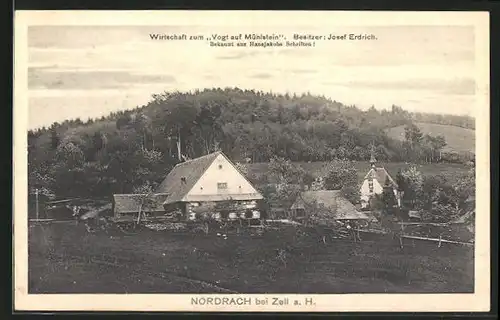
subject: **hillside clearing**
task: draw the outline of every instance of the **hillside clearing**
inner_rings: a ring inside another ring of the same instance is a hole
[[[429,123],[417,122],[416,124],[422,132],[424,134],[428,134],[434,136],[443,135],[448,145],[444,149],[444,151],[469,152],[475,153],[475,131],[473,130],[456,126]],[[394,139],[402,141],[405,139],[405,126],[398,126],[387,130],[388,136]]]

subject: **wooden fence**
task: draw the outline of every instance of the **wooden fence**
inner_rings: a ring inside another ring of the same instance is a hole
[[[417,236],[407,235],[403,235],[400,237],[404,239],[421,240],[425,241],[436,242],[439,248],[443,244],[441,243],[460,244],[458,245],[470,246],[474,246],[474,243],[470,242],[455,241],[453,240],[444,239],[440,236],[439,238],[433,238]],[[361,229],[356,230],[363,233],[364,233],[384,235],[388,234],[388,233],[381,230]]]
[[[73,219],[71,220],[66,220],[48,219],[29,219],[29,224],[48,224],[61,223],[72,224],[76,224],[77,222],[77,221]]]

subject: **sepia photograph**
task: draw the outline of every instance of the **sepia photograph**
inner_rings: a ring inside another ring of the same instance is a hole
[[[438,23],[422,14],[419,20],[378,19],[328,25],[330,14],[300,19],[295,25],[285,13],[270,26],[262,13],[247,13],[223,23],[203,23],[216,20],[216,13],[198,13],[199,20],[177,13],[167,22],[138,20],[134,23],[87,23],[68,12],[52,24],[41,12],[33,25],[24,22],[16,72],[25,72],[20,83],[25,107],[19,131],[25,140],[17,170],[26,170],[15,183],[26,190],[16,196],[15,228],[26,233],[15,240],[23,249],[22,290],[27,296],[62,295],[89,297],[86,305],[109,295],[182,294],[185,308],[244,308],[274,310],[302,307],[308,311],[329,295],[353,296],[363,294],[402,294],[401,302],[420,294],[449,294],[449,305],[457,304],[453,294],[478,295],[478,274],[488,275],[489,231],[489,160],[488,113],[488,73],[479,67],[488,63],[488,52],[478,50],[487,38],[487,14],[485,28],[478,28],[478,16]],[[483,236],[479,252],[477,233]],[[478,271],[478,251],[483,263]]]

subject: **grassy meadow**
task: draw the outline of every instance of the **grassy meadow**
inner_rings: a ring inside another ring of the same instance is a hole
[[[89,234],[82,225],[70,224],[54,224],[50,225],[32,225],[29,229],[29,293],[199,293],[208,292],[275,293],[396,293],[473,292],[473,249],[449,244],[438,248],[435,243],[407,242],[402,250],[393,238],[384,236],[363,235],[361,242],[331,239],[325,244],[316,236],[293,227],[286,227],[257,234],[245,231],[238,234],[227,231],[227,240],[217,235],[217,229],[205,235],[184,232],[142,230],[127,234],[117,230],[99,231]]]
[[[430,123],[417,122],[416,124],[422,132],[424,134],[429,134],[433,136],[443,135],[448,145],[444,149],[444,151],[469,152],[475,153],[475,130],[464,128],[456,126]],[[404,130],[405,126],[398,126],[388,129],[387,132],[388,136],[397,140],[404,140]]]

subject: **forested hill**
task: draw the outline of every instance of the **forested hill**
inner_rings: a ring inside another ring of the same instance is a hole
[[[31,188],[45,188],[57,193],[80,195],[84,194],[99,195],[123,192],[131,192],[134,187],[148,182],[153,184],[161,180],[171,167],[178,162],[178,139],[183,157],[192,158],[220,149],[235,161],[265,162],[275,155],[298,161],[327,161],[334,158],[365,160],[370,157],[370,145],[374,146],[377,159],[385,161],[423,161],[428,162],[447,161],[439,151],[447,144],[443,138],[423,134],[412,122],[444,124],[474,129],[474,118],[459,116],[410,113],[395,105],[391,110],[379,111],[373,107],[366,111],[318,96],[306,94],[300,96],[280,95],[249,90],[231,89],[209,89],[190,93],[166,93],[155,95],[148,104],[132,110],[114,113],[100,119],[83,122],[79,119],[56,123],[50,127],[28,132],[29,164],[29,183]],[[402,141],[388,137],[386,129],[405,125],[408,140]]]

